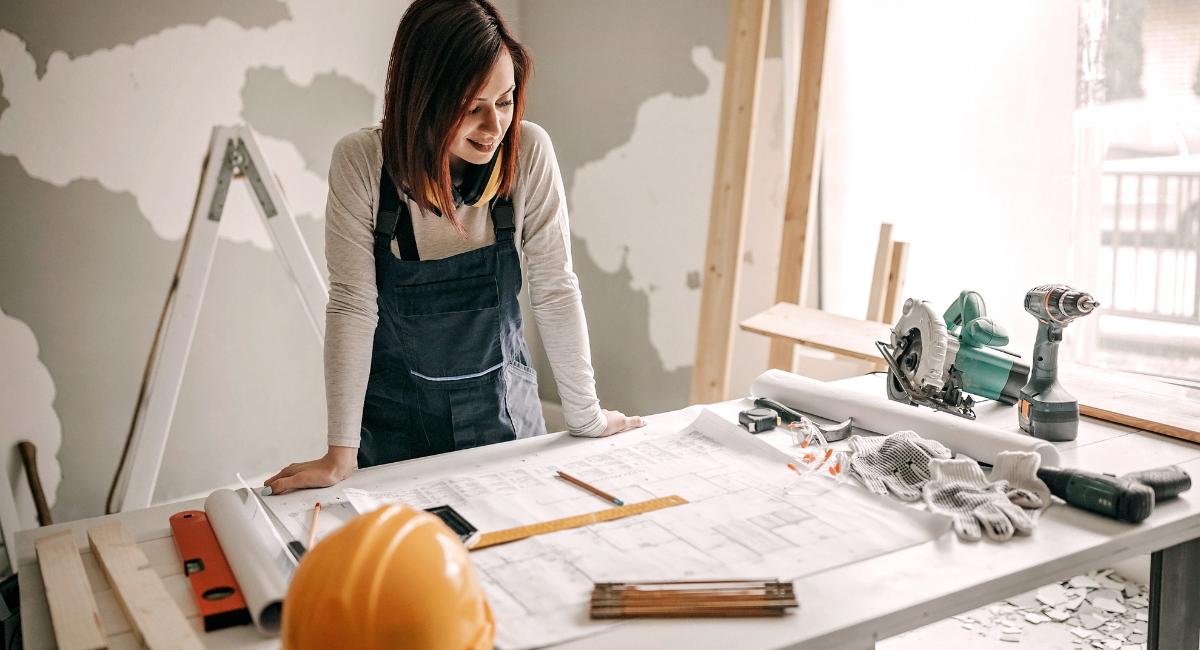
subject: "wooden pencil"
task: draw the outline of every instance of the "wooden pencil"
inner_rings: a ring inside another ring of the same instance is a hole
[[[321,505],[319,501],[314,506],[313,514],[310,525],[310,529],[306,547],[310,550],[315,542],[316,528],[318,517],[321,510]]]
[[[571,476],[560,470],[557,473],[557,477],[573,484],[613,504],[617,506],[621,506],[625,503],[620,499],[589,484],[577,478]]]

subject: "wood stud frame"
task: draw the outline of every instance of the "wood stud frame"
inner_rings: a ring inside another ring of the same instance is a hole
[[[705,403],[723,400],[728,389],[745,217],[747,210],[757,100],[769,13],[769,0],[732,0],[721,113],[703,279],[696,358],[691,389],[691,403]]]

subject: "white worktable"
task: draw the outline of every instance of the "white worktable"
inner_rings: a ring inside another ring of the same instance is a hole
[[[1153,515],[1140,525],[1125,524],[1059,504],[1044,513],[1034,534],[1004,543],[962,543],[950,532],[937,540],[796,580],[796,590],[802,606],[794,614],[780,619],[632,621],[563,645],[568,648],[653,647],[722,648],[792,648],[865,650],[881,639],[1135,555],[1155,552],[1151,596],[1151,648],[1196,650],[1194,639],[1200,624],[1195,585],[1200,584],[1200,528],[1200,488],[1157,506]],[[131,531],[183,611],[199,629],[200,624],[167,523],[174,512],[203,506],[196,500],[25,531],[17,535],[25,648],[54,648],[53,635],[33,545],[36,538],[65,529],[74,531],[113,648],[138,647],[98,567],[87,548],[86,528],[108,521],[119,520]],[[1085,418],[1076,441],[1058,444],[1064,465],[1117,474],[1175,463],[1200,478],[1200,446]],[[343,485],[365,484],[380,472],[417,475],[434,467],[481,466],[501,447],[537,448],[545,445],[589,443],[555,434],[360,471]],[[279,640],[260,637],[249,625],[202,635],[209,648],[276,648]],[[981,422],[1017,431],[1014,409],[989,402],[976,408]],[[869,376],[843,382],[849,388],[881,395],[881,377]],[[751,401],[738,399],[711,407],[731,420]],[[686,424],[697,411],[695,407],[652,417],[659,421]],[[779,431],[761,434],[774,445],[790,448],[790,437]],[[303,493],[311,500],[331,501],[336,491],[329,489]]]

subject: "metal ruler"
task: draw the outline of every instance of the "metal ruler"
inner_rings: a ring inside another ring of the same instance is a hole
[[[676,495],[664,497],[610,508],[596,512],[568,517],[499,531],[484,533],[472,548],[474,550],[511,542],[539,535],[581,527],[601,522],[614,520],[688,503],[684,498]]]

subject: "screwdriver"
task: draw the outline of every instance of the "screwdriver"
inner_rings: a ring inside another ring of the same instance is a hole
[[[1173,498],[1192,487],[1190,476],[1183,470],[1173,466],[1169,466],[1117,476],[1075,469],[1045,467],[1038,470],[1038,477],[1048,485],[1052,493],[1073,506],[1092,511],[1115,519],[1138,524],[1151,514],[1155,502]]]

